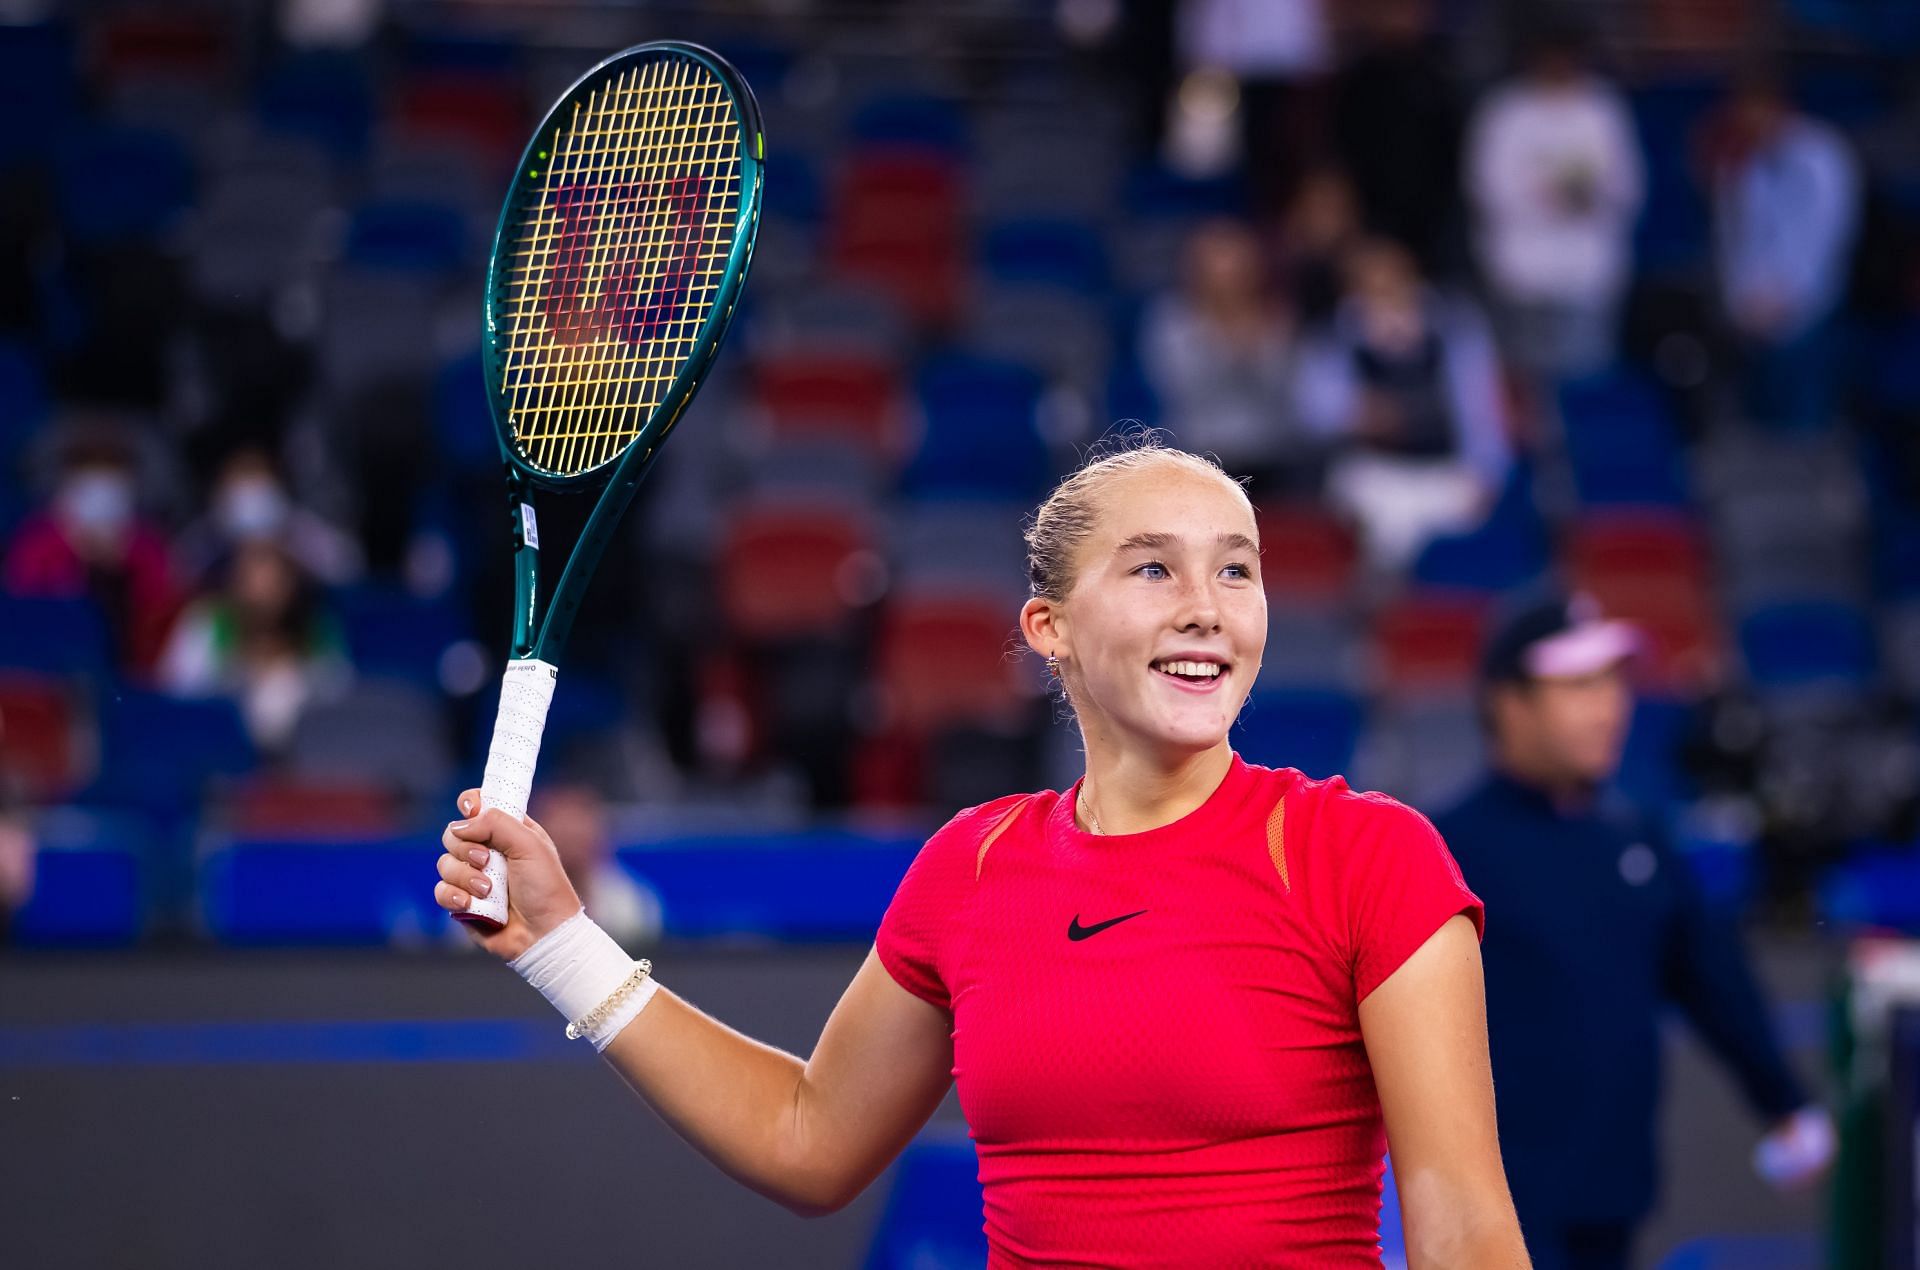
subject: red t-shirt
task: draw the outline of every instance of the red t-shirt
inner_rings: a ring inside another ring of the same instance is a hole
[[[1453,915],[1466,912],[1481,929],[1484,911],[1426,818],[1386,796],[1245,763],[1236,755],[1223,782],[1204,804],[1175,823],[1137,834],[1096,836],[1076,828],[1072,790],[1007,797],[960,813],[924,845],[899,886],[877,933],[877,955],[900,985],[952,1014],[956,1089],[979,1156],[990,1266],[1379,1266],[1378,1224],[1385,1143],[1383,1120],[1359,1026],[1358,1005]]]

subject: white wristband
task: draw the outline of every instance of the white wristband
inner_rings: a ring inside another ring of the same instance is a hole
[[[546,934],[506,964],[549,1000],[570,1023],[586,1017],[632,977],[639,964],[582,910]],[[659,985],[650,977],[585,1034],[601,1052],[652,998]]]

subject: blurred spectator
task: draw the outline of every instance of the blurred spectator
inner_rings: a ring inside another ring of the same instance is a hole
[[[1331,319],[1341,294],[1341,261],[1363,236],[1359,207],[1352,181],[1339,168],[1319,167],[1305,174],[1281,223],[1278,242],[1279,273],[1298,322],[1309,327]]]
[[[1259,240],[1247,226],[1222,219],[1203,226],[1188,240],[1180,289],[1154,300],[1143,322],[1140,356],[1163,409],[1163,421],[1184,447],[1214,453],[1229,470],[1250,477],[1255,497],[1301,484],[1309,442],[1293,421],[1289,389],[1291,322],[1272,286]]]
[[[180,596],[163,533],[141,517],[133,452],[124,439],[108,431],[87,431],[70,440],[62,455],[60,473],[51,504],[22,523],[6,553],[3,582],[7,591],[22,598],[90,598],[99,606],[112,632],[122,669],[140,677],[150,670],[179,607]]]
[[[1368,229],[1409,246],[1429,273],[1447,273],[1454,260],[1458,220],[1458,165],[1461,113],[1455,82],[1437,35],[1432,0],[1381,0],[1353,10],[1356,44],[1335,82],[1331,112],[1332,137],[1336,154],[1353,181]]]
[[[1485,517],[1510,465],[1498,362],[1483,318],[1463,300],[1443,296],[1426,285],[1410,252],[1398,244],[1376,239],[1351,252],[1346,267],[1346,292],[1330,324],[1303,340],[1297,362],[1297,399],[1304,424],[1342,449],[1327,472],[1328,501],[1358,523],[1370,563],[1379,574],[1395,574],[1409,565],[1430,537],[1471,529]]]
[[[229,695],[238,700],[250,734],[263,751],[279,750],[288,742],[303,710],[317,696],[341,687],[349,672],[340,635],[323,608],[317,586],[287,550],[263,537],[243,542],[229,559],[223,591],[193,603],[182,616],[167,645],[157,673],[162,688],[182,696]]]
[[[36,848],[30,827],[19,813],[16,792],[4,771],[0,771],[0,947],[8,943],[12,915],[26,905],[34,889]],[[6,722],[4,715],[0,715],[0,734],[4,733]]]
[[[1491,91],[1477,108],[1469,130],[1466,182],[1477,216],[1476,245],[1508,354],[1525,369],[1553,379],[1601,370],[1613,359],[1620,301],[1630,280],[1632,228],[1643,198],[1643,168],[1627,104],[1613,85],[1587,69],[1582,35],[1569,24],[1541,27],[1526,44],[1520,77]]]
[[[278,543],[310,576],[327,585],[341,585],[359,574],[362,557],[357,543],[320,517],[293,501],[272,462],[262,450],[244,447],[225,461],[209,495],[209,511],[181,533],[175,554],[190,583],[201,586],[229,554],[245,543],[263,541]]]
[[[621,943],[629,946],[650,943],[660,937],[662,919],[659,901],[620,866],[613,850],[605,802],[593,787],[584,783],[563,781],[537,788],[530,813],[552,837],[564,867],[592,918]]]
[[[1319,153],[1324,122],[1325,77],[1331,66],[1333,50],[1323,0],[1183,0],[1175,22],[1182,64],[1191,72],[1176,93],[1181,101],[1169,114],[1169,145],[1177,150],[1181,138],[1183,109],[1209,115],[1216,104],[1239,111],[1241,156],[1257,212],[1275,214],[1288,198],[1306,160]],[[1238,89],[1221,97],[1198,89],[1225,74]]]
[[[1836,367],[1830,320],[1843,297],[1859,215],[1860,180],[1854,155],[1838,132],[1795,110],[1772,75],[1755,71],[1737,81],[1726,106],[1708,132],[1706,159],[1713,205],[1714,241],[1720,300],[1744,357],[1744,404],[1753,418],[1789,426],[1821,426],[1832,410]]]

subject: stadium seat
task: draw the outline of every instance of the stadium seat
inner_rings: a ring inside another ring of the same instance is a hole
[[[498,163],[513,163],[524,147],[530,126],[519,85],[512,75],[468,70],[413,71],[399,87],[391,112],[391,125],[399,135],[464,148]]]
[[[864,1264],[864,1270],[975,1270],[987,1260],[987,1245],[983,1227],[983,1199],[978,1177],[978,1157],[964,1126],[943,1126],[925,1128],[901,1154],[893,1168],[893,1181]]]
[[[1018,716],[1038,690],[1038,671],[1015,650],[1015,617],[998,601],[955,595],[901,598],[884,613],[875,655],[878,682],[886,697],[888,718],[910,732],[924,733],[948,724],[970,723],[991,724]]]
[[[259,760],[235,702],[223,698],[183,699],[152,692],[121,690],[102,701],[99,708],[100,760],[96,779],[85,795],[85,801],[102,806],[135,808],[164,814],[196,811],[209,783],[217,776],[238,776],[251,771]]]
[[[886,542],[898,590],[914,595],[958,590],[970,594],[1007,596],[1009,614],[1016,612],[1028,593],[1028,561],[1021,526],[1028,507],[1012,502],[928,499],[903,501],[896,513]]]
[[[1343,606],[1319,604],[1304,605],[1291,602],[1274,602],[1269,605],[1268,634],[1258,679],[1259,688],[1280,690],[1297,688],[1353,690],[1365,679],[1365,645],[1353,616]]]
[[[730,634],[754,642],[836,633],[844,629],[855,611],[878,598],[885,581],[882,562],[873,549],[872,532],[860,517],[836,506],[766,504],[738,509],[727,519],[718,556],[718,600]]]
[[[219,802],[220,820],[229,832],[243,837],[370,837],[396,834],[402,826],[402,817],[391,788],[383,784],[348,780],[312,780],[278,774],[262,774],[240,780],[227,789]]]
[[[74,792],[84,782],[81,766],[81,725],[66,683],[56,678],[0,667],[0,789],[9,789],[32,803],[53,802]]]
[[[200,918],[207,935],[231,946],[381,946],[405,933],[444,932],[450,923],[432,898],[432,886],[419,883],[423,875],[431,881],[434,860],[442,849],[433,837],[426,834],[386,838],[316,841],[308,837],[211,837],[202,854],[197,878]],[[314,878],[326,878],[325,900],[317,899]]]
[[[953,101],[938,97],[905,93],[880,96],[864,102],[854,111],[848,127],[849,137],[855,144],[956,155],[965,148],[967,123],[964,113]]]
[[[234,73],[234,29],[207,12],[149,7],[132,8],[102,15],[90,28],[88,65],[98,85],[111,92],[131,82],[159,80],[222,84]]]
[[[1265,588],[1271,602],[1333,601],[1345,596],[1353,579],[1357,550],[1354,534],[1347,526],[1317,506],[1295,503],[1274,503],[1255,508],[1263,551],[1261,566]]]
[[[373,92],[365,62],[350,53],[306,52],[287,57],[268,71],[256,97],[256,115],[269,132],[282,133],[319,142],[340,159],[355,159],[363,153],[372,130],[375,111]]]
[[[1853,608],[1838,604],[1810,602],[1773,605],[1751,614],[1740,624],[1739,639],[1750,679],[1761,690],[1818,687],[1853,689],[1865,686],[1875,672],[1873,633],[1864,616]]]
[[[362,679],[341,698],[310,704],[296,725],[287,753],[286,772],[303,779],[377,783],[414,799],[426,800],[448,795],[454,776],[446,724],[437,690],[425,690],[407,681]]]
[[[1390,604],[1375,620],[1374,645],[1382,685],[1393,694],[1420,693],[1461,688],[1471,683],[1476,672],[1486,616],[1485,600],[1461,594],[1412,594]]]
[[[1523,588],[1539,579],[1549,568],[1551,553],[1547,529],[1534,501],[1532,473],[1522,464],[1510,470],[1506,484],[1482,523],[1471,531],[1434,538],[1423,550],[1413,566],[1412,581],[1420,587],[1498,594]]]
[[[90,244],[107,244],[156,238],[171,229],[188,209],[194,193],[191,159],[177,139],[140,128],[102,126],[83,129],[62,144],[55,159],[56,190],[63,232],[75,241]]]
[[[753,395],[775,435],[802,436],[823,435],[847,439],[884,456],[896,455],[903,438],[901,389],[892,366],[878,358],[845,353],[838,356],[793,356],[764,358],[753,370]]]
[[[895,298],[920,324],[937,328],[951,323],[959,304],[962,268],[959,175],[952,164],[939,156],[909,151],[887,150],[855,154],[837,185],[828,233],[830,258],[840,275],[879,287]]]
[[[137,941],[145,923],[143,861],[150,845],[150,831],[140,817],[62,806],[39,817],[35,823],[36,853],[34,889],[26,904],[12,916],[12,938],[25,947],[128,947]]]
[[[1031,369],[1004,361],[949,352],[924,361],[914,387],[926,429],[902,479],[903,491],[913,497],[982,497],[1024,502],[1036,500],[1048,483],[1052,466],[1036,427],[1042,384]]]
[[[1351,695],[1333,690],[1276,690],[1255,688],[1236,723],[1233,745],[1247,761],[1275,768],[1293,767],[1316,780],[1348,772],[1364,718],[1363,702]]]
[[[1039,283],[1060,287],[1087,296],[1098,296],[1110,283],[1104,247],[1098,235],[1086,225],[1067,219],[1025,218],[1005,221],[987,228],[982,245],[982,260],[988,277],[1004,283]]]
[[[1685,581],[1704,591],[1709,577],[1709,560],[1706,546],[1696,522],[1682,513],[1656,509],[1610,509],[1581,517],[1569,534],[1565,555],[1566,564],[1576,586],[1605,588],[1617,579],[1630,585],[1657,579]]]
[[[98,681],[112,677],[113,653],[105,618],[91,600],[48,598],[23,599],[0,593],[0,665],[22,670],[82,676]]]
[[[337,589],[329,598],[331,608],[339,620],[346,642],[349,659],[360,672],[377,676],[396,676],[437,688],[442,656],[455,644],[470,638],[470,629],[463,609],[453,603],[422,600],[395,586],[369,583]]]
[[[349,263],[362,269],[415,276],[424,281],[453,276],[462,271],[467,255],[469,230],[463,215],[457,208],[431,202],[393,200],[366,204],[354,210],[348,223],[344,256]]]

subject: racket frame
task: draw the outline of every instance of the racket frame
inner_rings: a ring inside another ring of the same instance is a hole
[[[629,502],[700,384],[730,326],[750,263],[761,210],[764,152],[761,114],[751,89],[724,59],[703,45],[665,39],[638,44],[611,55],[583,74],[553,105],[525,147],[496,226],[486,282],[483,363],[488,402],[507,475],[508,517],[516,565],[511,658],[556,662],[570,630],[586,585]],[[543,165],[541,153],[556,154],[555,137],[574,107],[629,62],[660,51],[697,61],[722,83],[733,98],[740,130],[741,184],[729,254],[712,306],[685,361],[636,438],[614,458],[576,474],[558,475],[534,467],[513,444],[496,313],[509,288],[510,257],[527,197],[521,183],[531,181]],[[595,504],[552,591],[544,616],[539,613],[539,550],[531,500],[532,490],[576,491],[604,482],[607,487]]]

